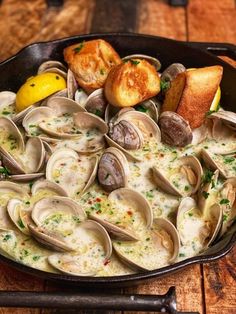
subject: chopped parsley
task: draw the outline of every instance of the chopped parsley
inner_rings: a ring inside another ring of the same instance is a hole
[[[189,191],[190,186],[189,188],[189,186],[185,186],[184,189],[185,191]]]
[[[224,214],[223,217],[223,222],[227,221],[228,217],[228,215]]]
[[[209,193],[205,191],[202,191],[202,194],[205,199],[207,199],[209,195]]]
[[[135,107],[136,110],[140,112],[144,112],[144,113],[148,111],[149,110],[142,105],[137,105],[139,106]]]
[[[100,74],[102,75],[106,74],[105,73],[104,69],[100,69]]]
[[[17,220],[17,224],[18,224],[20,228],[24,229],[25,227],[20,217],[18,221]]]
[[[162,81],[162,79],[160,83],[161,91],[165,93],[170,87],[170,84],[172,84],[168,81]]]
[[[141,62],[136,60],[131,59],[128,61],[130,61],[132,65],[137,65]]]
[[[12,113],[10,112],[5,110],[3,111],[2,112],[3,115],[8,115]]]
[[[2,174],[6,177],[8,177],[10,174],[9,170],[5,167],[0,167],[0,174]]]
[[[79,53],[84,46],[84,42],[86,41],[84,41],[80,43],[79,46],[78,45],[75,49],[74,47],[74,52],[77,53]]]
[[[100,117],[102,116],[102,111],[98,109],[96,109],[94,113],[96,115]]]
[[[12,238],[13,237],[9,234],[6,234],[3,239],[4,243],[5,242]]]
[[[235,161],[235,157],[231,156],[228,156],[224,157],[224,163],[226,164],[231,163]]]
[[[208,183],[212,182],[212,180],[213,172],[211,170],[207,169],[206,170],[203,175],[202,179],[202,183]]]
[[[229,204],[231,202],[227,199],[221,199],[220,203],[221,205],[224,204]]]
[[[185,257],[185,254],[183,253],[179,253],[179,257]]]
[[[38,261],[40,258],[41,257],[36,255],[32,257],[33,261]]]

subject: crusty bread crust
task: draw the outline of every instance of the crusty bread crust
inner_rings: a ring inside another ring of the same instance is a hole
[[[167,91],[165,95],[165,98],[162,107],[162,112],[167,111],[176,111],[179,103],[185,86],[186,78],[186,72],[180,72],[176,77],[171,83],[171,86]]]
[[[217,65],[213,66],[196,69],[186,72],[186,82],[185,87],[176,112],[189,122],[192,129],[200,127],[203,124],[206,114],[209,110],[214,97],[221,80],[223,73],[223,68]]]
[[[113,68],[110,72],[107,78],[105,85],[105,95],[109,103],[115,106],[120,107],[124,107],[133,106],[147,99],[157,95],[160,91],[160,79],[154,67],[150,63],[145,60],[141,59],[132,59],[132,60],[118,65]]]
[[[79,86],[89,93],[96,89],[103,87],[107,77],[112,67],[122,62],[117,53],[109,43],[101,39],[97,40],[93,40],[76,44],[75,44],[64,49],[64,58],[67,63],[69,67],[74,74]]]

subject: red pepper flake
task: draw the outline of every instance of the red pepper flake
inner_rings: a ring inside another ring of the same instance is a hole
[[[160,157],[164,157],[164,154],[162,153],[161,152]]]
[[[104,261],[104,266],[108,265],[110,262],[110,260],[108,259]]]
[[[133,212],[129,210],[128,212],[127,210],[127,214],[131,216],[133,215]]]
[[[95,212],[97,213],[95,214],[100,214],[101,212],[101,210],[99,210]]]
[[[90,204],[91,206],[92,202],[91,199],[90,201],[89,199],[88,204]]]
[[[97,203],[98,202],[101,202],[101,199],[100,198],[96,198]]]

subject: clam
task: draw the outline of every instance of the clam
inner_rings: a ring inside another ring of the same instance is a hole
[[[60,62],[55,60],[50,60],[45,62],[44,62],[39,66],[38,70],[38,74],[49,72],[52,73],[56,73],[60,75],[66,79],[67,77],[67,70],[65,66]]]
[[[15,103],[16,95],[14,92],[8,91],[4,91],[0,92],[0,115],[3,116],[12,118],[15,114]]]
[[[218,169],[222,177],[226,179],[236,175],[236,160],[235,153],[225,154],[215,154],[211,152],[209,151],[211,150],[202,149],[201,154],[202,157],[207,166],[211,169],[214,170]]]
[[[148,115],[157,123],[158,121],[159,114],[161,105],[157,100],[156,98],[152,98],[142,102],[135,106],[135,110],[146,113]]]
[[[54,182],[60,185],[66,192],[70,197],[77,197],[85,192],[92,184],[95,179],[97,171],[98,163],[98,158],[94,156],[79,155],[78,153],[73,150],[69,149],[57,149],[51,156],[48,161],[46,168],[46,176],[47,180]]]
[[[7,205],[7,211],[12,221],[19,230],[23,233],[27,235],[30,235],[30,230],[29,232],[28,224],[32,223],[31,217],[31,210],[28,208],[26,208],[25,203],[18,199],[10,199]]]
[[[69,198],[58,196],[50,196],[52,197],[47,197],[40,200],[35,204],[32,210],[31,217],[35,224],[29,224],[28,227],[33,237],[39,242],[56,251],[71,251],[75,250],[74,238],[75,240],[74,227],[78,224],[86,219],[86,215],[81,207],[76,202]]]
[[[135,154],[130,152],[131,150],[135,151],[142,148],[145,143],[149,143],[153,141],[156,143],[160,142],[160,131],[157,125],[149,116],[144,113],[133,110],[128,109],[122,110],[116,114],[117,115],[110,120],[109,125],[109,136],[110,137],[106,136],[106,140],[110,146],[116,147],[123,151],[127,156],[130,159],[137,161],[140,159],[136,157]]]
[[[75,100],[80,106],[85,107],[85,104],[88,98],[88,96],[85,91],[80,88],[75,92],[74,100],[75,98]]]
[[[221,206],[223,213],[223,221],[222,228],[219,235],[223,235],[232,224],[234,221],[236,217],[236,177],[232,177],[232,178],[227,179],[224,183],[219,195],[221,199],[220,198],[219,205]]]
[[[43,107],[47,106],[47,103],[51,98],[56,97],[66,97],[67,99],[68,95],[68,89],[66,88],[64,89],[59,91],[49,96],[43,100],[41,101],[40,106],[45,106]]]
[[[45,72],[45,70],[47,70],[51,68],[57,68],[65,72],[67,71],[67,69],[65,65],[59,61],[55,60],[49,60],[44,62],[39,66],[38,70],[38,74]]]
[[[70,99],[74,99],[76,91],[77,91],[78,86],[77,82],[73,73],[70,69],[68,69],[67,76],[67,82],[68,98]]]
[[[236,113],[234,112],[222,110],[220,110],[216,112],[211,114],[209,117],[210,118],[217,118],[221,120],[226,126],[234,131],[236,131]]]
[[[113,247],[116,252],[123,262],[135,269],[141,271],[152,270],[169,265],[175,261],[179,253],[180,243],[179,236],[177,231],[173,224],[167,220],[163,218],[154,219],[152,228],[143,233],[142,238],[140,241],[134,243],[124,242],[114,242]]]
[[[159,120],[159,124],[161,132],[161,138],[163,142],[169,145],[183,147],[191,143],[193,138],[192,131],[188,122],[182,117],[176,113],[174,112],[168,111],[164,111],[160,116]]]
[[[205,212],[205,216],[202,216],[201,211],[197,206],[195,200],[189,197],[185,197],[187,198],[183,198],[179,206],[177,214],[177,229],[179,232],[181,242],[183,246],[188,247],[194,251],[194,255],[202,251],[208,247],[214,240],[219,232],[222,224],[222,211],[219,205],[216,203],[207,208],[207,215]]]
[[[103,117],[105,113],[105,110],[107,105],[107,101],[105,98],[104,93],[102,88],[96,90],[89,95],[84,105],[85,109],[89,112],[94,114],[100,117]]]
[[[48,191],[59,196],[63,196],[67,197],[68,195],[65,189],[64,189],[58,184],[54,182],[47,180],[43,179],[45,180],[39,180],[33,183],[31,190],[32,196],[34,196],[40,193],[41,195],[43,191]]]
[[[161,75],[161,82],[166,83],[168,84],[168,88],[163,91],[165,92],[169,89],[171,85],[171,81],[173,81],[178,75],[179,74],[186,71],[186,69],[183,64],[178,63],[174,63],[165,69]]]
[[[39,269],[43,271],[56,273],[56,272],[48,263],[47,259],[51,252],[43,248],[38,246],[36,242],[28,236],[21,233],[16,230],[6,229],[0,229],[0,250],[1,254],[7,257],[20,263],[28,266],[34,268]]]
[[[159,71],[161,67],[161,65],[160,61],[156,58],[148,55],[140,54],[133,54],[131,55],[125,56],[125,57],[121,59],[123,60],[121,61],[126,62],[133,59],[143,59],[147,61],[153,65],[155,67],[156,71]]]
[[[127,186],[128,180],[129,171],[129,167],[128,162],[125,156],[121,151],[114,147],[110,147],[105,150],[99,162],[98,167],[98,181],[101,186],[105,191],[110,192],[116,189]]]
[[[0,181],[0,226],[4,228],[8,228],[12,229],[12,225],[7,215],[7,206],[8,202],[12,199],[23,200],[25,200],[29,198],[29,196],[26,191],[22,186],[12,182],[6,181]]]
[[[203,172],[202,167],[198,159],[191,155],[189,156],[184,156],[180,158],[179,163],[175,169],[171,174],[166,174],[160,169],[158,169],[155,165],[152,169],[153,174],[153,178],[157,186],[167,193],[178,196],[186,196],[191,195],[196,193],[200,186]]]
[[[49,263],[58,270],[64,273],[77,276],[94,276],[100,271],[104,268],[104,264],[110,257],[112,252],[112,248],[111,241],[107,232],[101,225],[94,221],[90,220],[86,220],[78,226],[76,231],[77,235],[80,240],[77,250],[74,254],[55,254],[51,255],[48,259]]]
[[[145,198],[139,193],[131,189],[127,188],[122,188],[115,190],[109,194],[107,206],[104,206],[98,214],[94,212],[90,214],[90,218],[94,219],[104,226],[109,233],[111,234],[112,238],[128,241],[137,241],[139,238],[139,232],[140,226],[148,229],[152,226],[153,218],[153,214],[149,204]],[[114,215],[109,215],[110,211],[114,211]]]
[[[198,128],[194,128],[196,129],[192,130],[192,139],[191,144],[193,145],[197,145],[204,141],[207,138],[208,134],[208,127],[205,122],[204,124],[203,124]]]
[[[44,163],[45,155],[45,150],[42,141],[38,138],[30,138],[25,145],[23,137],[15,124],[10,120],[6,118],[0,117],[1,139],[1,146],[0,150],[2,155],[3,163],[9,170],[11,174],[31,174],[36,173],[40,171]],[[25,176],[22,180],[26,180]]]

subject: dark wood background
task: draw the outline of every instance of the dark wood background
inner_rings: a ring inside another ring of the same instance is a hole
[[[207,41],[236,43],[236,0],[189,0],[188,8],[168,6],[168,1],[160,0],[64,0],[64,7],[48,7],[45,0],[3,0],[0,6],[0,62],[18,51],[27,44],[38,41],[45,41],[73,35],[95,32],[101,32],[128,31],[162,36],[185,41]],[[122,290],[121,292],[160,294],[165,293],[171,285],[177,286],[178,310],[187,311],[198,311],[202,314],[236,314],[236,248],[231,253],[221,260],[209,264],[192,266],[172,276],[133,288]],[[0,265],[0,290],[62,290],[66,288],[29,276],[2,265]],[[0,313],[26,314],[73,313],[77,312],[70,311],[39,309],[8,309],[0,308]]]

